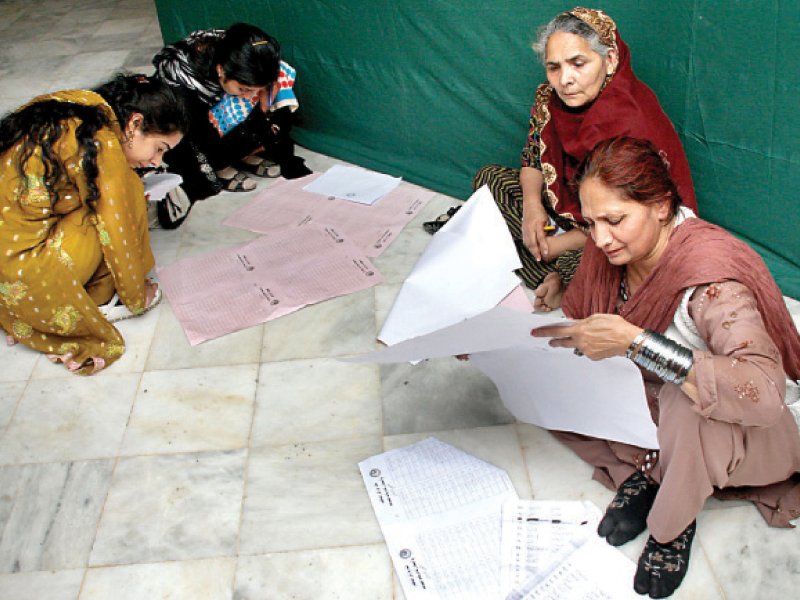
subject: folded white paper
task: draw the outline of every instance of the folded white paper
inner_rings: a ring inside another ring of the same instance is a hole
[[[431,240],[404,283],[378,337],[382,341],[389,345],[443,328],[488,310],[495,306],[519,284],[519,278],[512,272],[521,266],[512,238],[488,188],[484,186],[478,190]]]

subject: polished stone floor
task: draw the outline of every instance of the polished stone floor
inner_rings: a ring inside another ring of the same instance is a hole
[[[120,361],[96,377],[79,378],[21,346],[0,348],[0,600],[302,600],[403,598],[356,466],[363,458],[434,435],[507,470],[521,498],[588,499],[604,508],[612,493],[590,480],[590,469],[539,428],[516,423],[504,409],[492,384],[471,366],[451,359],[382,367],[341,363],[337,357],[369,350],[398,289],[429,239],[419,225],[452,204],[452,200],[439,194],[376,263],[387,281],[374,288],[307,308],[281,319],[190,348],[167,301],[145,316],[119,324],[129,347]],[[44,91],[94,85],[119,69],[149,70],[149,59],[162,43],[152,0],[8,0],[0,2],[0,111],[11,109]],[[700,518],[688,577],[674,598],[752,600],[795,598],[800,584],[800,531],[769,529],[752,505],[710,502]],[[222,219],[247,202],[253,194],[223,194],[198,204],[182,229],[153,232],[154,251],[160,264],[252,239],[254,235],[220,225]],[[339,161],[302,150],[313,170],[324,170]],[[645,541],[644,535],[622,548],[635,561]]]

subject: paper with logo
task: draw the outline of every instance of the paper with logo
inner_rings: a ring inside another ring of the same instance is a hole
[[[383,278],[363,252],[331,227],[310,226],[276,233],[239,246],[219,250],[205,255],[184,259],[158,270],[160,284],[192,345],[258,324],[295,311],[307,305],[364,289],[380,283]]]
[[[368,205],[372,205],[396,188],[403,179],[357,167],[340,165],[334,165],[320,177],[305,186],[304,190],[349,201]]]
[[[324,196],[304,190],[304,186],[318,178],[322,174],[314,174],[298,179],[277,181],[255,196],[251,202],[237,211],[222,223],[226,225],[260,233],[269,233],[300,228],[312,223],[323,226],[330,226],[344,234],[370,258],[377,257],[393,242],[405,226],[431,199],[435,193],[420,187],[404,182],[373,206],[364,205],[332,197]]]
[[[371,502],[382,531],[398,577],[407,600],[498,600],[503,597],[500,585],[500,545],[502,506],[504,502],[518,499],[506,472],[433,437],[406,447],[389,451],[362,461],[359,466]]]

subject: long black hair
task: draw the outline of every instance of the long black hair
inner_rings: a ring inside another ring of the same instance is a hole
[[[80,122],[76,130],[76,138],[82,159],[81,164],[86,176],[88,192],[87,203],[92,209],[99,195],[96,183],[98,173],[96,135],[99,130],[112,124],[109,115],[100,105],[89,106],[72,102],[49,99],[34,102],[5,116],[0,122],[0,156],[19,142],[21,148],[16,165],[20,176],[24,181],[27,162],[38,152],[44,166],[44,184],[52,197],[57,183],[64,173],[64,166],[55,151],[55,145],[62,136],[69,120],[75,119]],[[182,97],[166,84],[142,75],[125,76],[121,74],[94,90],[111,106],[122,129],[126,126],[132,114],[139,113],[143,116],[142,133],[168,133],[188,131],[189,115]]]
[[[276,81],[279,73],[280,55],[280,46],[278,41],[257,27],[244,23],[237,23],[227,28],[222,39],[215,44],[212,59],[212,79],[216,78],[216,65],[220,65],[226,78],[234,80],[246,86],[262,87],[270,85]]]

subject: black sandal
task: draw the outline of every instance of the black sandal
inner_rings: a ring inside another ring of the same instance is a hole
[[[423,227],[426,232],[432,235],[439,231],[458,211],[462,207],[460,205],[449,208],[447,212],[440,215],[433,221],[424,222]]]
[[[237,171],[231,178],[225,178],[217,174],[218,178],[223,185],[223,190],[233,192],[245,192],[254,191],[256,188],[256,182],[245,173],[241,171]],[[252,183],[252,187],[246,187],[248,183]]]

